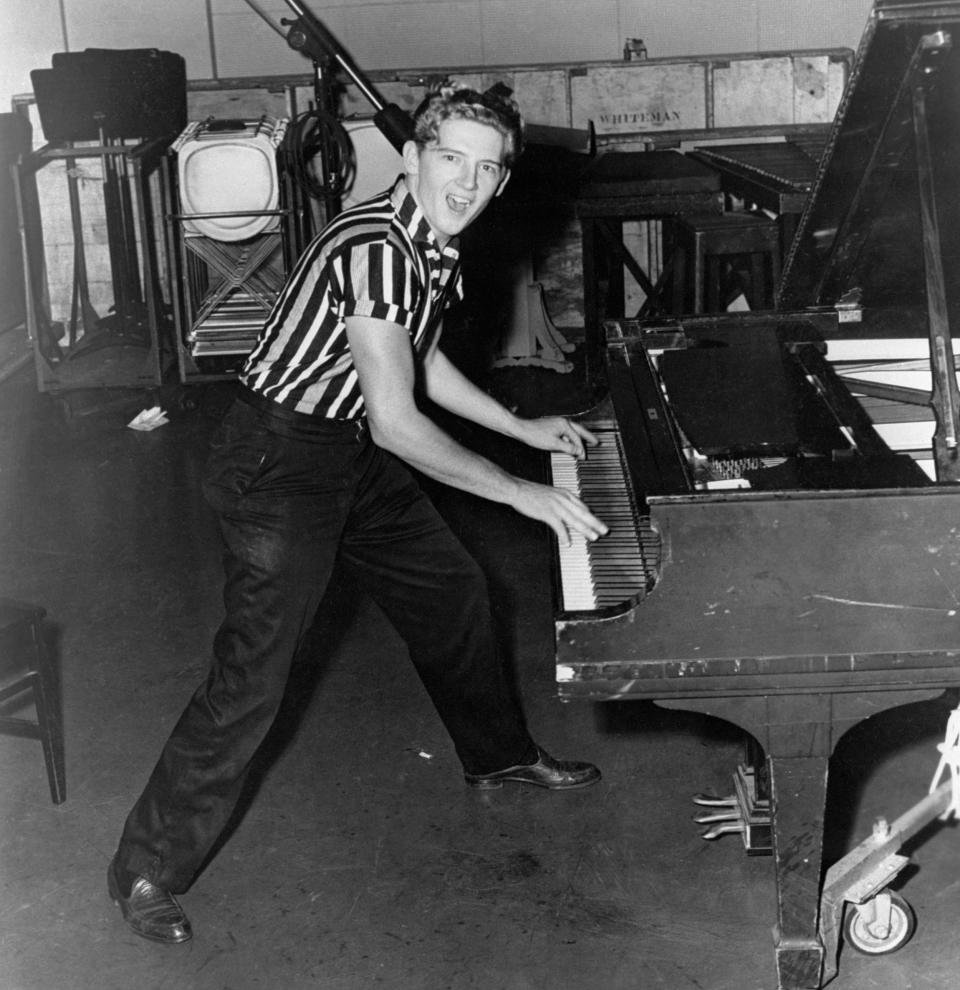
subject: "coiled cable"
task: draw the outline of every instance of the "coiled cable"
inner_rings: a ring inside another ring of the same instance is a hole
[[[313,198],[322,200],[335,196],[339,198],[348,193],[356,177],[356,158],[352,142],[346,129],[335,115],[314,108],[299,114],[293,121],[290,138],[293,176],[302,191]],[[322,174],[323,164],[321,152],[325,145],[328,150],[327,177]]]

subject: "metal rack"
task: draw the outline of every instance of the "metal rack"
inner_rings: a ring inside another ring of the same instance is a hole
[[[275,209],[192,212],[184,210],[177,165],[177,142],[172,146],[166,158],[164,174],[168,203],[180,205],[166,216],[167,248],[172,270],[171,285],[175,327],[175,345],[179,379],[183,384],[234,378],[250,352],[299,252],[299,198],[291,166],[286,134],[276,148],[278,199]],[[245,219],[272,218],[260,232],[238,240],[224,240],[201,233],[205,221],[239,222]]]
[[[160,282],[151,185],[170,140],[159,138],[141,143],[68,143],[62,146],[47,145],[19,159],[11,166],[25,270],[26,323],[34,352],[39,391],[56,392],[94,388],[160,386],[171,358]],[[37,172],[55,162],[64,163],[74,258],[73,294],[70,317],[65,336],[61,337],[48,312],[47,262],[36,189]],[[77,187],[76,162],[91,158],[100,159],[103,172],[103,206],[108,236],[113,297],[112,314],[100,318],[90,304],[84,242],[84,223]]]

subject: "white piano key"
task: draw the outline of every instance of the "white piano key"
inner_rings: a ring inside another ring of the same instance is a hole
[[[649,536],[643,534],[623,460],[618,430],[609,424],[592,424],[588,427],[602,440],[600,447],[590,448],[584,462],[562,454],[551,454],[551,475],[553,484],[579,496],[609,528],[609,533],[593,543],[575,534],[569,547],[557,547],[563,611],[591,611],[625,602],[646,589],[651,580],[651,571],[656,565],[649,560]]]

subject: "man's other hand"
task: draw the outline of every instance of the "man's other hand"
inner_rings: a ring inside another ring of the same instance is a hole
[[[599,442],[598,438],[582,425],[565,417],[549,416],[534,419],[524,420],[520,439],[528,445],[534,448],[553,452],[566,453],[582,460],[586,455],[586,446],[597,446]]]

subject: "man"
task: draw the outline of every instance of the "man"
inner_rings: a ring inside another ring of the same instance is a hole
[[[467,380],[437,348],[439,314],[447,298],[460,292],[456,238],[504,188],[522,139],[522,120],[513,102],[464,90],[428,98],[415,115],[415,137],[403,149],[404,174],[393,189],[340,215],[305,249],[241,374],[241,393],[214,438],[204,478],[204,494],[217,512],[225,545],[225,618],[214,640],[212,668],[174,728],[142,796],[131,811],[108,875],[108,890],[134,932],[159,942],[185,942],[193,932],[175,895],[188,888],[235,807],[250,761],[275,718],[295,655],[315,615],[335,564],[355,573],[406,641],[411,658],[454,744],[470,786],[492,789],[510,781],[561,789],[589,786],[601,776],[592,764],[556,761],[532,742],[495,651],[485,580],[413,479],[404,462],[432,478],[503,504],[550,526],[564,544],[572,531],[595,540],[607,529],[577,497],[558,489],[519,479],[456,443],[417,408],[417,388],[442,408],[537,448],[584,456],[584,443],[597,443],[589,431],[561,417],[520,420]]]

